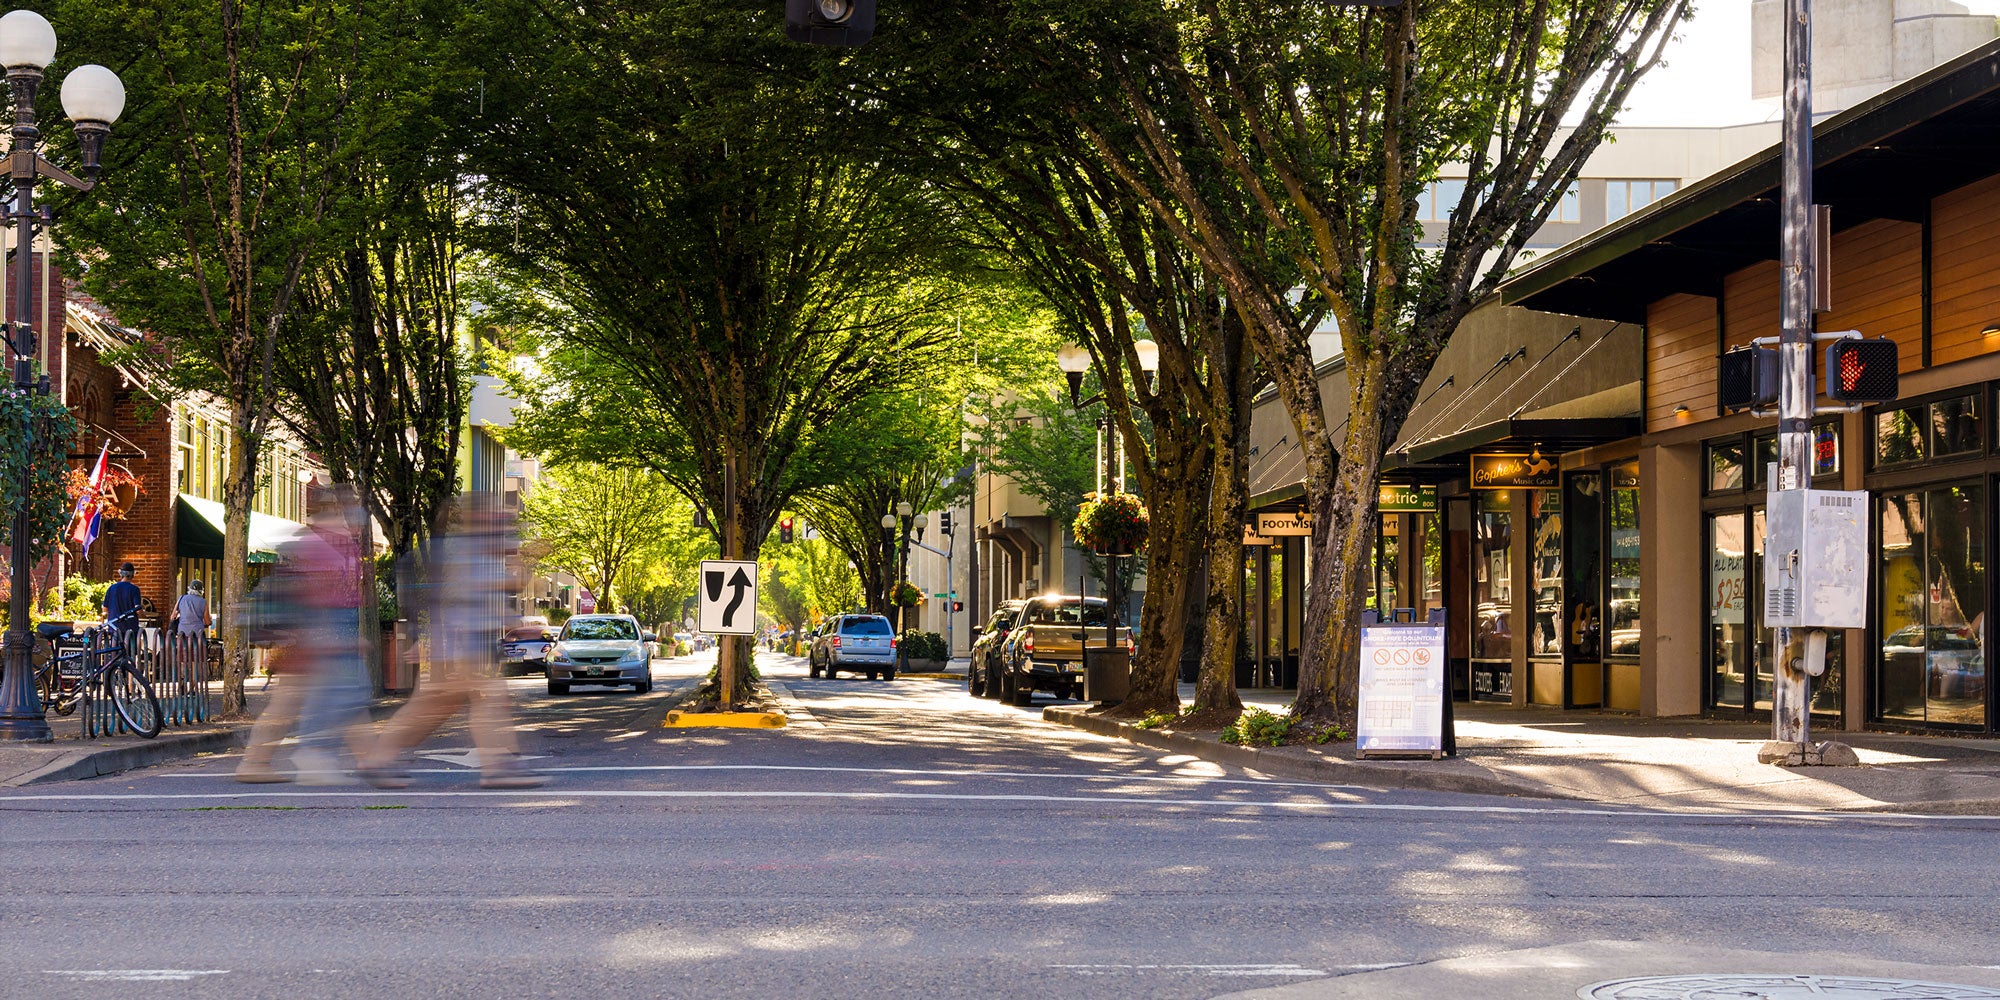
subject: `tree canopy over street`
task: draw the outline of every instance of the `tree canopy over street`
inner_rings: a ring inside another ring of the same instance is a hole
[[[1233,714],[1251,396],[1274,386],[1303,450],[1313,555],[1296,714],[1323,723],[1352,723],[1356,640],[1382,463],[1442,347],[1560,201],[1627,95],[1686,13],[1686,0],[1585,0],[1529,6],[1414,0],[1390,7],[1288,1],[1022,0],[887,5],[866,48],[828,49],[786,42],[777,4],[409,0],[364,11],[335,4],[133,6],[116,0],[67,0],[56,13],[102,26],[88,54],[128,73],[135,111],[119,127],[105,187],[76,201],[68,228],[86,286],[170,353],[168,384],[218,393],[232,406],[229,559],[241,557],[262,442],[276,422],[310,442],[337,480],[355,483],[398,552],[422,545],[455,489],[470,375],[498,371],[523,403],[507,443],[549,465],[556,487],[527,509],[549,561],[588,579],[599,594],[656,588],[663,606],[679,593],[697,523],[730,555],[754,560],[781,514],[804,515],[816,539],[849,562],[862,603],[884,610],[904,553],[878,522],[885,510],[942,508],[968,492],[967,470],[981,457],[1055,509],[1077,503],[1078,428],[1049,362],[1058,344],[1077,343],[1152,519],[1131,713],[1178,708],[1173,678],[1184,647],[1203,661],[1196,707]],[[1436,245],[1420,246],[1417,197],[1447,166],[1468,175]],[[1323,399],[1312,338],[1338,335],[1347,398]],[[582,544],[573,525],[614,515],[637,526],[617,544]],[[826,582],[790,585],[801,595],[843,590]]]

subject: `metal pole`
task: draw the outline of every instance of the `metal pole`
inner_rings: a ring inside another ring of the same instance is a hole
[[[1813,304],[1812,245],[1812,129],[1810,0],[1785,0],[1784,68],[1785,72],[1781,212],[1781,311],[1778,476],[1772,490],[1804,489],[1809,485],[1811,454],[1810,427],[1815,401],[1812,389]],[[1809,743],[1809,679],[1797,655],[1806,630],[1780,629],[1777,636],[1780,651],[1774,664],[1773,739],[1780,742]]]
[[[17,303],[10,339],[14,355],[13,387],[22,393],[35,391],[31,360],[36,348],[33,314],[34,187],[37,175],[35,152],[39,139],[33,100],[42,76],[40,69],[12,66],[7,73],[15,104],[10,171],[15,188]],[[26,496],[14,515],[10,556],[9,626],[0,647],[0,741],[49,742],[53,737],[33,684],[31,615],[30,518]]]
[[[725,560],[740,560],[740,535],[737,516],[736,451],[732,444],[725,453],[724,474],[722,543]],[[720,690],[719,709],[725,712],[733,709],[737,648],[736,635],[726,635],[720,638],[718,676]]]

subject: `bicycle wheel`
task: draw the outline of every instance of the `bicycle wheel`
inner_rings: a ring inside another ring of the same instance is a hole
[[[151,685],[128,663],[119,663],[107,670],[103,678],[115,711],[124,722],[135,734],[144,738],[155,738],[163,727],[163,713]]]

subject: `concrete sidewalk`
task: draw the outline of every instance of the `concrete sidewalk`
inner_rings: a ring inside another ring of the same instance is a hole
[[[228,750],[243,743],[254,716],[261,710],[267,695],[263,678],[252,678],[247,685],[248,715],[239,720],[215,721],[202,726],[167,728],[154,740],[127,736],[82,740],[80,717],[48,713],[47,718],[55,738],[49,743],[0,743],[0,787],[91,778]],[[219,711],[221,696],[219,683],[212,685],[211,705]]]
[[[1840,768],[1783,768],[1756,762],[1756,750],[1770,735],[1769,725],[1686,718],[1652,719],[1606,713],[1460,703],[1457,707],[1457,757],[1443,760],[1356,760],[1353,743],[1250,748],[1221,743],[1217,732],[1146,730],[1092,715],[1090,705],[1054,705],[1044,711],[1045,719],[1276,776],[1385,788],[1403,788],[1571,800],[1648,808],[1731,811],[1857,811],[2000,815],[2000,740],[1876,733],[1817,733],[1816,739],[1836,738],[1855,748],[1863,766]],[[1289,691],[1246,691],[1245,704],[1283,713],[1292,695]],[[1192,689],[1183,689],[1183,704],[1192,702]]]

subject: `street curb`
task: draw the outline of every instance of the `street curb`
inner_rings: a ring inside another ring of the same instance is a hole
[[[247,727],[196,733],[164,735],[146,743],[90,751],[55,762],[17,781],[14,785],[24,785],[87,779],[189,758],[204,753],[224,751],[241,745],[247,737]]]
[[[1440,762],[1411,762],[1406,765],[1378,762],[1301,758],[1267,749],[1224,744],[1215,739],[1161,729],[1142,729],[1129,724],[1088,714],[1088,708],[1052,705],[1044,709],[1043,720],[1143,745],[1189,754],[1211,762],[1255,771],[1277,777],[1382,788],[1394,788],[1490,795],[1572,800],[1582,798],[1537,785],[1514,781],[1484,772],[1473,774],[1439,771]]]

